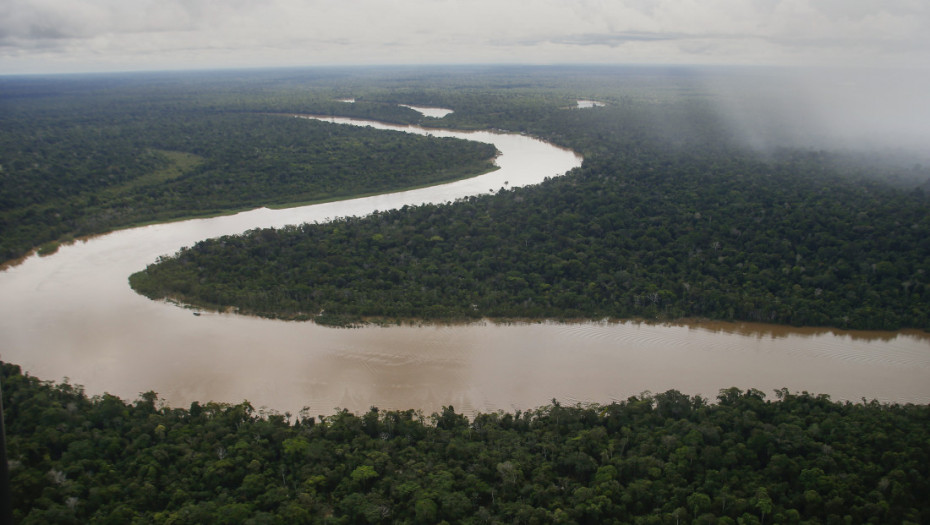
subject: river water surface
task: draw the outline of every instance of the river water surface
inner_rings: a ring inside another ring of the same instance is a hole
[[[195,317],[190,310],[140,297],[129,288],[126,278],[161,256],[205,238],[257,228],[316,221],[427,202],[444,202],[470,195],[535,183],[581,165],[578,155],[526,136],[488,133],[458,133],[377,125],[381,128],[491,142],[501,151],[496,172],[446,185],[373,197],[281,210],[260,209],[230,216],[134,228],[65,246],[52,256],[32,258],[0,273],[0,357],[45,380],[69,379],[93,395],[108,392],[130,400],[152,389],[171,405],[185,407],[193,401],[250,402],[256,407],[295,412],[307,406],[311,415],[332,413],[337,407],[359,412],[375,405],[383,409],[421,409],[427,414],[449,404],[464,413],[533,408],[551,401],[607,403],[646,391],[659,392],[672,389],[713,398],[719,389],[733,386],[759,389],[769,394],[776,388],[829,394],[836,399],[930,403],[930,339],[926,334],[850,332],[745,324],[548,323],[500,325],[488,322],[469,325],[376,327],[343,329],[206,312]],[[360,123],[336,118],[337,123]]]

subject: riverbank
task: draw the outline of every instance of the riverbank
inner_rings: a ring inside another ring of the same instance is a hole
[[[446,406],[434,411],[385,409],[379,402],[362,411],[276,413],[241,400],[233,404],[206,402],[177,407],[150,390],[131,400],[110,395],[93,398],[72,382],[56,383],[21,374],[19,366],[3,363],[4,398],[18,400],[5,415],[15,517],[18,522],[103,521],[195,519],[206,522],[218,514],[241,522],[268,518],[290,523],[309,523],[334,519],[377,521],[387,515],[393,521],[459,521],[475,515],[502,522],[638,520],[662,516],[668,521],[698,516],[701,521],[754,519],[757,513],[778,523],[810,519],[846,521],[918,522],[929,515],[926,450],[928,406],[869,402],[841,403],[822,395],[779,390],[772,396],[755,389],[724,388],[712,398],[688,396],[673,390],[599,404],[567,404],[552,402],[525,410],[511,408],[464,417],[459,406]],[[263,446],[241,446],[258,436]],[[232,490],[198,490],[206,484]],[[100,463],[113,468],[86,468]],[[589,504],[595,491],[598,505]]]
[[[44,254],[52,253],[58,245],[74,239],[149,224],[234,213],[262,206],[293,206],[417,188],[482,174],[493,169],[496,152],[491,145],[466,141],[442,140],[406,133],[389,133],[364,127],[349,127],[255,112],[205,112],[191,109],[170,117],[168,112],[116,122],[120,113],[97,117],[84,135],[66,130],[88,124],[65,112],[57,126],[36,124],[36,132],[50,137],[45,157],[28,163],[17,159],[15,147],[4,162],[20,168],[3,176],[7,183],[0,188],[0,199],[7,203],[0,212],[0,222],[6,225],[0,241],[0,260],[11,263],[34,251]],[[107,166],[93,164],[108,155]],[[82,144],[91,136],[97,136],[92,144]],[[112,137],[103,131],[117,128]],[[65,162],[72,157],[82,162]]]

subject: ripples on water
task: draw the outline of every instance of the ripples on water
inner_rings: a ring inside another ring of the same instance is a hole
[[[699,322],[691,323],[648,323],[631,321],[619,322],[580,323],[563,325],[559,331],[574,339],[606,342],[611,341],[630,346],[648,346],[661,345],[684,348],[701,346],[703,342],[713,340],[714,349],[737,352],[746,351],[747,339],[755,341],[754,348],[759,351],[800,356],[812,356],[858,362],[909,367],[930,368],[930,333],[915,331],[890,332],[886,331],[852,331],[813,327],[803,328],[755,323]],[[637,327],[633,330],[617,331],[617,325]]]

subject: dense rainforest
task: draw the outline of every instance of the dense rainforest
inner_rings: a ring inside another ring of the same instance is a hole
[[[930,212],[926,196],[864,181],[845,181],[821,154],[784,153],[784,157],[766,161],[736,156],[706,159],[691,156],[671,162],[588,162],[579,172],[543,184],[460,201],[450,206],[421,206],[318,225],[262,230],[200,242],[130,278],[135,289],[151,297],[170,297],[220,309],[232,306],[243,312],[269,316],[299,317],[325,310],[331,320],[376,317],[451,320],[477,318],[663,318],[700,317],[857,328],[894,329],[904,327],[930,328]]]
[[[53,251],[57,242],[133,224],[228,212],[263,205],[287,205],[435,183],[491,170],[492,146],[288,118],[291,113],[346,116],[465,129],[496,128],[533,134],[584,154],[583,169],[537,187],[505,191],[444,206],[381,213],[373,217],[209,241],[134,276],[131,283],[140,293],[255,314],[345,324],[367,318],[457,320],[481,317],[536,318],[709,318],[857,328],[928,328],[929,171],[905,154],[818,146],[816,133],[800,134],[797,123],[770,112],[761,127],[744,124],[755,109],[729,114],[720,108],[737,92],[765,80],[715,73],[732,91],[726,97],[708,88],[698,72],[685,69],[587,68],[455,68],[445,69],[337,70],[166,74],[0,79],[0,259],[11,260],[40,245],[40,254]],[[398,104],[449,107],[455,112],[437,120]],[[604,106],[576,109],[579,98],[599,100]]]
[[[0,261],[12,260],[45,243],[42,252],[53,251],[55,243],[135,224],[217,214],[262,206],[282,206],[399,190],[451,181],[492,170],[496,151],[491,145],[453,139],[441,139],[285,117],[289,111],[330,115],[338,107],[345,116],[372,116],[407,123],[421,120],[416,111],[386,103],[338,103],[335,92],[306,90],[288,98],[283,87],[269,95],[247,82],[224,88],[225,83],[187,76],[168,83],[164,77],[104,77],[57,79],[0,79]],[[252,100],[256,105],[243,105],[241,98]]]
[[[497,127],[533,133],[584,153],[583,168],[535,187],[506,190],[441,206],[425,206],[342,220],[326,225],[306,225],[204,241],[131,277],[134,289],[152,298],[169,297],[215,309],[235,308],[244,313],[345,325],[372,319],[465,320],[479,318],[622,318],[669,319],[696,317],[866,329],[930,328],[930,200],[924,188],[929,172],[923,167],[852,150],[806,148],[791,144],[789,127],[776,128],[765,141],[787,146],[760,148],[723,117],[711,94],[674,75],[657,80],[640,76],[595,78],[583,89],[581,80],[541,78],[533,86],[492,76],[457,89],[395,87],[366,94],[388,105],[403,101],[456,109],[441,124],[460,128]],[[604,101],[603,107],[574,109],[569,90]]]
[[[412,410],[355,414],[343,410],[328,416],[266,413],[247,404],[194,403],[187,409],[166,407],[152,391],[130,403],[111,395],[88,397],[79,385],[42,381],[7,363],[2,365],[2,388],[16,523],[256,523],[746,523],[925,523],[930,521],[930,409],[927,405],[833,402],[828,397],[779,390],[773,402],[758,390],[723,389],[714,402],[673,391],[635,396],[609,405],[563,406],[556,403],[533,410],[479,414],[470,421],[450,407],[428,416]]]

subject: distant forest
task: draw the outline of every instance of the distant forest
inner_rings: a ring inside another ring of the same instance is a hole
[[[230,92],[199,77],[185,77],[163,84],[165,78],[129,77],[81,79],[0,79],[0,262],[18,258],[37,246],[42,254],[54,250],[57,243],[136,224],[218,214],[263,206],[286,206],[442,183],[491,171],[496,150],[491,145],[455,139],[441,139],[285,117],[286,112],[332,114],[336,108],[365,117],[370,111],[363,102],[346,110],[331,91],[313,91],[278,102],[283,93],[262,94],[262,90],[247,83]],[[396,113],[417,121],[418,112],[389,103],[372,104],[385,119]],[[239,102],[245,97],[252,105]]]
[[[743,523],[927,523],[930,519],[930,406],[833,402],[827,397],[779,390],[771,402],[758,390],[723,389],[714,403],[674,391],[636,396],[610,405],[564,406],[554,403],[534,410],[480,414],[470,421],[449,406],[431,415],[408,411],[338,412],[330,416],[264,414],[247,404],[192,403],[189,409],[165,407],[154,392],[144,393],[132,404],[109,394],[89,398],[78,385],[49,383],[23,374],[16,365],[2,364],[2,382],[15,522],[23,524],[136,523],[258,524],[353,523]]]
[[[467,129],[499,129],[535,135],[584,154],[583,168],[535,187],[501,191],[448,205],[407,208],[325,225],[304,225],[203,242],[132,277],[132,287],[151,298],[170,297],[205,307],[340,325],[418,319],[443,321],[482,318],[706,318],[869,329],[930,328],[930,172],[917,155],[901,151],[840,147],[783,116],[781,107],[766,108],[742,99],[743,112],[723,111],[738,93],[756,88],[767,78],[723,71],[635,68],[495,68],[277,71],[0,79],[0,259],[13,260],[37,246],[43,254],[74,238],[136,224],[229,212],[259,206],[283,206],[437,183],[488,171],[493,146],[286,118],[291,113],[361,117],[395,123]],[[400,104],[446,107],[455,111],[441,120],[425,116]],[[707,87],[707,75],[731,89],[724,95]],[[603,106],[577,109],[578,99],[598,100]]]
[[[671,319],[694,317],[864,329],[930,328],[930,202],[926,189],[930,172],[905,154],[802,146],[788,123],[774,120],[764,138],[730,122],[720,110],[716,96],[687,75],[595,70],[587,76],[543,69],[508,75],[500,71],[469,77],[382,78],[376,88],[362,83],[343,92],[369,107],[392,108],[385,120],[397,119],[395,103],[443,106],[456,112],[426,124],[462,128],[497,128],[533,134],[579,151],[586,157],[583,168],[535,187],[501,191],[445,206],[422,206],[324,225],[305,225],[204,241],[131,277],[132,287],[151,298],[170,297],[211,309],[235,308],[244,313],[341,325],[414,319],[447,321],[481,318],[618,318]],[[605,106],[577,110],[576,99],[597,99]]]

